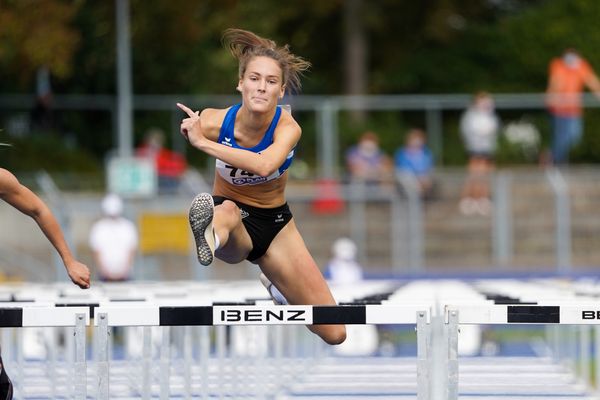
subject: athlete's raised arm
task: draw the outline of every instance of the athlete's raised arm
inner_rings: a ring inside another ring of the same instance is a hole
[[[260,153],[251,152],[222,145],[206,137],[202,127],[203,118],[205,118],[206,110],[201,113],[193,111],[185,105],[179,103],[176,105],[189,116],[181,122],[181,134],[188,138],[190,144],[207,154],[236,167],[260,176],[269,176],[283,164],[290,152],[296,145],[301,135],[301,130],[299,126],[293,119],[281,121],[276,130],[272,144]]]

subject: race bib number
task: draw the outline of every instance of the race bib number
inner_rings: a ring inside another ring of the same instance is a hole
[[[248,171],[226,164],[221,167],[224,169],[219,172],[225,172],[225,174],[221,173],[221,175],[227,179],[232,183],[236,185],[244,185],[261,183],[267,181],[267,177],[258,176]]]

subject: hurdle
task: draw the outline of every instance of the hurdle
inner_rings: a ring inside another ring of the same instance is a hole
[[[201,282],[137,282],[133,284],[98,285],[86,292],[66,285],[25,285],[0,288],[0,326],[7,327],[1,334],[4,354],[18,362],[9,366],[18,398],[53,398],[71,391],[74,398],[203,398],[228,397],[287,400],[310,396],[312,400],[350,397],[354,399],[384,398],[425,400],[458,399],[461,395],[473,399],[541,399],[551,393],[553,399],[589,399],[591,328],[595,328],[595,348],[600,350],[599,311],[597,305],[600,287],[595,281],[567,282],[560,280],[428,280],[424,279],[398,283],[373,281],[351,287],[331,287],[339,306],[275,306],[257,281]],[[381,325],[413,325],[416,331],[416,357],[332,357],[332,349],[303,326],[312,324]],[[515,358],[459,357],[459,341],[467,327],[478,325],[513,325],[532,324],[547,326],[548,356]],[[25,338],[11,329],[47,326],[65,330],[67,358],[63,361],[51,353],[45,365],[25,361],[19,353]],[[26,374],[33,366],[57,377],[43,376],[47,389],[36,387],[41,375]],[[123,337],[116,353],[114,329],[122,329]],[[525,388],[527,380],[546,384]],[[574,381],[575,369],[580,371],[580,381]],[[86,342],[85,326],[92,338]],[[506,376],[507,371],[517,377]]]
[[[89,307],[65,306],[59,306],[49,303],[13,302],[0,304],[0,327],[5,328],[59,327],[68,328],[65,340],[68,350],[66,365],[62,367],[64,380],[60,378],[58,370],[59,364],[55,352],[50,348],[49,368],[45,369],[44,374],[46,378],[57,386],[72,387],[73,398],[80,400],[85,400],[87,396],[86,334],[84,329],[90,324],[90,311]],[[5,357],[7,349],[16,352],[17,365],[15,377],[14,394],[15,398],[25,397],[24,378],[26,374],[23,368],[22,335],[12,335],[10,330],[4,329],[2,335],[2,347]],[[56,343],[56,337],[52,336],[52,342]]]
[[[413,397],[424,400],[428,398],[428,358],[427,351],[428,309],[422,305],[379,305],[301,306],[281,306],[269,304],[264,301],[253,305],[197,305],[193,303],[182,305],[157,305],[141,304],[100,305],[95,311],[95,327],[103,355],[99,357],[98,399],[109,399],[110,390],[108,385],[110,373],[107,361],[108,349],[109,328],[114,327],[136,326],[143,327],[144,363],[146,367],[142,368],[142,382],[150,382],[150,368],[148,368],[151,338],[151,327],[162,327],[162,349],[168,348],[169,328],[178,326],[203,328],[214,326],[217,330],[217,364],[220,374],[224,375],[231,372],[231,367],[224,366],[224,326],[279,326],[284,325],[295,326],[329,324],[362,325],[367,324],[392,324],[415,325],[417,333],[417,365],[413,366],[415,375]],[[161,380],[159,398],[165,399],[170,397],[168,354],[161,352]],[[182,374],[186,379],[183,392],[175,395],[187,397],[191,395],[191,366],[189,350],[185,355],[184,370]],[[284,339],[281,330],[276,329],[274,339],[276,355],[275,359],[278,367],[282,367],[281,345]],[[208,374],[205,367],[201,372],[201,398],[210,398]],[[264,398],[269,387],[264,381],[254,384],[252,395],[256,398]],[[141,397],[145,399],[152,397],[151,384],[143,384]],[[200,364],[206,366],[208,362],[205,340]],[[291,376],[298,375],[299,370],[289,372]],[[205,339],[207,331],[202,330]],[[224,394],[217,390],[219,396]],[[264,353],[257,358],[264,357]]]
[[[209,282],[137,282],[133,284],[98,285],[91,290],[81,291],[64,285],[13,288],[9,297],[40,303],[49,301],[56,305],[88,307],[94,322],[91,358],[87,369],[88,395],[97,398],[209,398],[220,397],[285,398],[286,393],[326,393],[343,397],[353,390],[363,390],[365,399],[382,392],[393,398],[401,397],[426,399],[428,383],[426,333],[428,326],[428,306],[424,303],[398,306],[385,300],[396,288],[388,282],[370,282],[350,288],[336,288],[336,297],[341,305],[333,307],[311,306],[274,306],[261,285],[255,281]],[[402,360],[392,357],[366,361],[355,358],[341,362],[327,356],[330,348],[301,325],[322,323],[367,324],[403,324],[416,326],[418,359]],[[113,328],[130,327],[125,330],[125,342],[142,342],[139,358],[113,359]],[[262,335],[269,337],[267,352],[256,351],[240,355],[229,340],[236,331],[258,343],[266,343]],[[323,382],[309,377],[314,370],[323,370],[318,376],[346,371],[350,374],[342,384],[324,387]],[[213,339],[215,348],[213,354],[209,354]],[[361,375],[365,375],[359,386],[356,381]],[[362,362],[368,369],[361,368],[357,361]],[[158,349],[158,358],[152,353]],[[161,373],[152,375],[159,368]],[[198,355],[201,361],[193,360]]]
[[[550,344],[547,350],[549,357],[538,364],[531,366],[537,370],[534,374],[524,366],[509,366],[514,371],[519,371],[520,377],[497,382],[506,391],[529,398],[593,398],[589,390],[590,374],[591,326],[595,329],[594,343],[596,366],[600,365],[600,308],[597,301],[598,287],[588,283],[583,291],[578,285],[557,281],[543,280],[525,282],[513,280],[479,281],[474,285],[488,295],[482,301],[470,304],[449,302],[445,307],[445,321],[447,325],[447,335],[444,343],[448,350],[446,377],[447,381],[447,399],[452,400],[459,399],[459,361],[457,349],[457,336],[461,326],[470,325],[542,325],[546,327],[547,340]],[[492,383],[487,389],[470,381],[461,383],[460,393],[472,397],[479,393],[489,396],[493,395]],[[596,373],[595,381],[596,391],[600,382],[600,374]],[[520,386],[525,379],[530,379],[526,383],[533,389],[526,389],[526,385]],[[573,381],[572,377],[577,375],[578,369],[581,375],[577,381]],[[561,328],[568,328],[567,335],[561,335]],[[472,365],[468,363],[462,369],[467,372]],[[574,363],[579,354],[579,369]],[[500,366],[496,365],[495,372],[500,371]],[[481,364],[472,368],[482,369]],[[539,372],[546,374],[545,380]],[[538,385],[532,384],[537,379]],[[511,384],[511,389],[506,389]]]

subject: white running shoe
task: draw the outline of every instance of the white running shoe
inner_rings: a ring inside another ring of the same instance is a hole
[[[270,282],[268,278],[262,273],[261,273],[259,278],[264,287],[266,288],[273,301],[277,305],[287,305],[288,303],[287,299],[283,295],[272,282]]]
[[[190,207],[189,214],[189,222],[194,236],[198,260],[202,265],[207,266],[213,262],[215,249],[215,237],[213,225],[214,203],[212,196],[208,193],[201,193],[195,197]]]

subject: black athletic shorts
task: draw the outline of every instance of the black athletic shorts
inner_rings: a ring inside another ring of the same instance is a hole
[[[220,196],[212,196],[216,205],[222,204],[226,200],[232,200],[240,209],[242,221],[251,239],[253,247],[246,259],[253,262],[264,255],[269,247],[272,241],[279,232],[292,218],[292,214],[287,203],[279,207],[273,208],[261,208],[250,206],[246,204]]]

